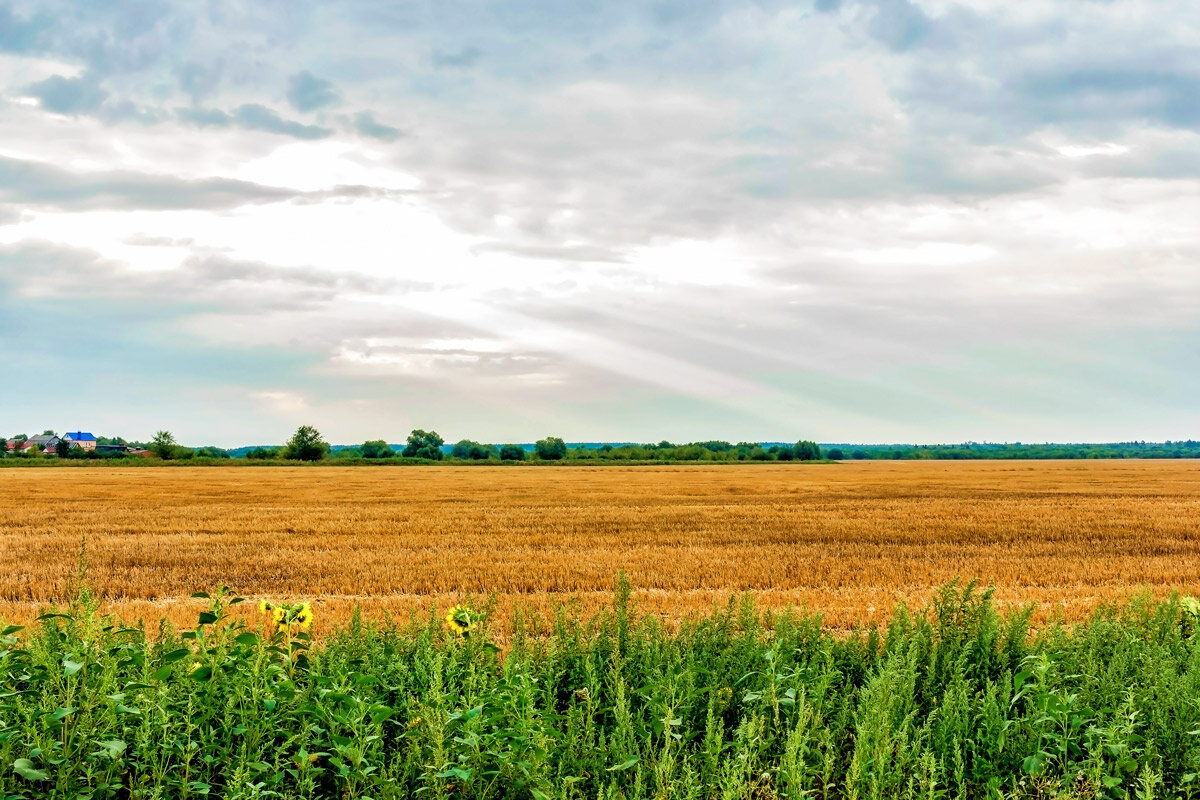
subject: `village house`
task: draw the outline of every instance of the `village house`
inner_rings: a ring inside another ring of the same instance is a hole
[[[88,432],[77,431],[65,433],[62,438],[66,441],[70,443],[72,447],[76,447],[88,451],[95,450],[97,446],[97,439],[92,433]]]
[[[154,453],[145,449],[118,442],[102,444],[93,433],[84,431],[65,432],[61,437],[49,433],[26,438],[0,439],[0,457],[6,452],[16,454],[43,453],[47,455],[56,455],[64,441],[70,449],[111,457],[124,455],[129,456],[151,457]]]
[[[57,436],[44,434],[30,437],[26,440],[10,440],[7,444],[8,449],[17,452],[25,453],[36,448],[38,451],[46,453],[53,453],[57,444],[61,439]]]

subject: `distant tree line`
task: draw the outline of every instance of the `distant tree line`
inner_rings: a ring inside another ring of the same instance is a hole
[[[955,445],[865,444],[841,444],[828,446],[827,455],[832,460],[960,460],[985,459],[1097,459],[1143,458],[1150,459],[1191,458],[1200,457],[1200,441],[1192,440],[1157,442],[1142,441],[1084,444],[1058,443],[1029,444],[1020,442],[1006,443],[969,442]]]
[[[803,440],[793,444],[776,444],[765,447],[757,443],[714,441],[680,444],[663,441],[656,444],[610,444],[570,447],[562,438],[551,436],[538,440],[530,448],[514,443],[496,444],[464,439],[447,446],[445,440],[435,431],[413,429],[403,446],[394,447],[383,439],[369,440],[358,446],[330,447],[311,426],[302,426],[289,442],[280,447],[256,447],[245,452],[245,458],[253,460],[419,461],[482,462],[512,462],[529,461],[552,462],[603,461],[661,462],[684,461],[814,461],[823,459],[821,449],[815,442]]]
[[[0,451],[0,458],[124,459],[140,451],[148,451],[161,460],[210,462],[239,457],[262,461],[417,462],[642,462],[763,462],[869,460],[1200,458],[1200,440],[1154,442],[1136,441],[1095,444],[1047,443],[1043,444],[970,442],[952,445],[870,444],[834,444],[823,447],[807,439],[792,444],[740,442],[713,440],[678,444],[673,442],[569,445],[560,437],[549,436],[530,445],[482,443],[464,438],[449,446],[437,432],[414,428],[403,445],[393,446],[383,439],[368,440],[357,446],[331,446],[314,426],[300,426],[288,441],[277,447],[240,448],[232,451],[212,446],[188,447],[180,445],[170,431],[159,430],[149,442],[130,441],[120,437],[97,437],[97,450],[85,450],[60,439],[49,454],[37,448]],[[6,441],[25,442],[31,437],[20,433]],[[51,429],[42,435],[56,436]]]
[[[868,444],[838,444],[822,446],[811,440],[783,443],[732,442],[715,440],[686,443],[600,444],[569,446],[562,438],[549,436],[528,446],[512,443],[498,444],[462,439],[449,446],[437,432],[414,428],[403,445],[393,446],[383,439],[369,440],[360,445],[330,447],[312,426],[302,426],[290,441],[279,447],[257,447],[244,453],[247,459],[284,460],[506,462],[530,461],[551,462],[775,462],[835,460],[917,460],[1173,458],[1200,457],[1200,441],[1191,440],[1159,443],[1140,441],[1098,444],[965,443],[954,445]]]

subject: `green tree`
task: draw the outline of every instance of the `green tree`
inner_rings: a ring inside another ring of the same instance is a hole
[[[315,427],[307,425],[299,427],[284,447],[284,457],[291,460],[317,461],[323,458],[329,451],[329,446]]]
[[[177,446],[175,438],[171,432],[165,430],[161,430],[156,432],[149,449],[161,459],[166,460],[174,458]]]
[[[827,457],[832,460],[844,460],[845,456],[842,450],[838,448],[833,448],[827,453]]]
[[[402,456],[409,458],[422,458],[432,460],[442,460],[444,456],[442,448],[444,442],[443,438],[434,431],[426,431],[419,429],[414,429],[407,438],[406,445],[402,452]]]
[[[70,442],[64,439],[59,439],[55,446],[56,455],[61,458],[65,458],[69,456],[72,448]]]
[[[733,449],[736,454],[736,459],[742,461],[750,459],[755,452],[762,449],[757,443],[747,442],[742,441],[736,444]]]
[[[549,437],[535,442],[535,452],[538,458],[544,460],[560,460],[567,456],[567,447],[565,443],[561,438],[555,437]]]
[[[524,448],[516,444],[504,444],[500,449],[499,456],[502,461],[524,461],[526,454]]]
[[[466,460],[487,460],[497,453],[495,448],[489,445],[486,445],[470,440],[463,439],[453,445],[450,455],[455,458]]]
[[[266,448],[261,446],[253,449],[246,453],[246,458],[252,460],[269,460],[278,457],[278,450],[274,448]]]
[[[364,442],[360,449],[362,458],[367,459],[377,459],[390,457],[394,455],[392,447],[384,440],[369,440]]]
[[[795,460],[802,461],[820,460],[822,456],[819,446],[814,442],[807,440],[802,440],[797,442],[793,448],[793,453]]]

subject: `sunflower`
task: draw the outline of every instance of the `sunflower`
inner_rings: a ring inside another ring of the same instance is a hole
[[[448,612],[445,619],[445,623],[448,630],[460,636],[465,636],[474,628],[474,621],[468,608],[464,606],[454,606]]]
[[[259,604],[259,609],[260,613],[266,614],[272,611],[274,608],[273,604],[265,600],[261,600]]]
[[[313,614],[310,603],[305,602],[294,612],[293,623],[298,626],[303,630],[307,630],[311,626],[313,619]]]

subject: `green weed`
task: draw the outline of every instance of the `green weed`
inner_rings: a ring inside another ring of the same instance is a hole
[[[547,636],[517,625],[504,654],[488,640],[487,611],[460,605],[445,616],[380,626],[358,618],[319,642],[308,638],[312,609],[305,603],[263,603],[266,625],[225,590],[214,593],[191,631],[130,629],[100,615],[85,587],[72,607],[46,613],[30,631],[13,626],[0,629],[0,797],[11,800],[42,798],[465,798],[568,799],[765,798],[1193,798],[1200,794],[1200,651],[1191,601],[1102,610],[1089,623],[1028,634],[1028,611],[1003,618],[975,585],[950,584],[920,613],[900,609],[885,630],[865,629],[843,638],[822,630],[819,620],[783,614],[764,621],[746,598],[672,633],[630,608],[628,583],[620,581],[611,610],[587,621],[561,612]]]

